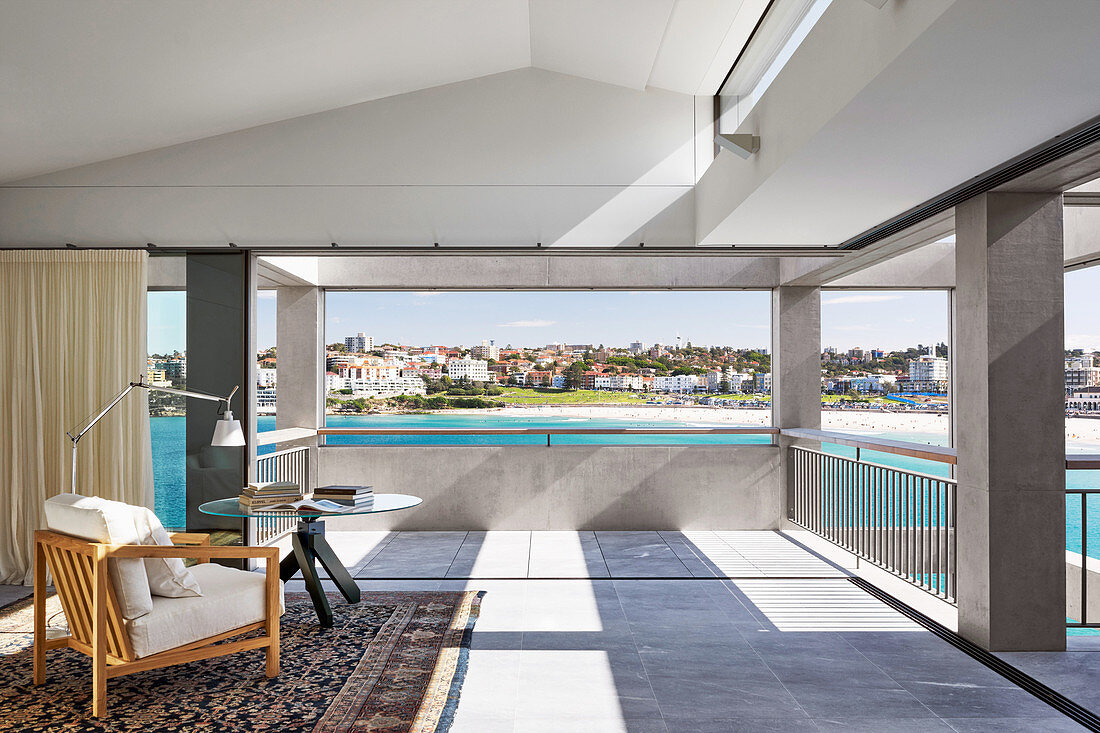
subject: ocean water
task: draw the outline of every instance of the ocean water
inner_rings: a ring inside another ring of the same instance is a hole
[[[402,427],[446,428],[523,427],[534,428],[681,427],[686,425],[704,427],[709,424],[701,421],[694,423],[552,417],[507,417],[496,415],[394,415],[328,416],[328,427]],[[185,417],[159,417],[151,419],[156,512],[166,526],[181,527],[185,524],[184,496],[185,482]],[[661,435],[627,436],[618,435],[570,436],[552,436],[552,444],[723,444],[768,443],[770,435]],[[546,444],[546,435],[486,436],[328,436],[328,444],[438,444],[461,445],[509,444]],[[865,450],[860,453],[863,460],[906,470],[947,477],[947,465],[891,454]],[[1072,495],[1067,500],[1067,549],[1078,553],[1081,548],[1081,499]],[[1100,498],[1100,494],[1087,500],[1088,556],[1100,558]],[[938,445],[946,444],[946,435],[892,432],[874,434],[879,437]],[[1068,471],[1067,486],[1073,488],[1100,488],[1100,471]],[[826,444],[827,452],[854,458],[855,449]],[[260,416],[257,429],[261,432],[275,429],[274,416]],[[274,446],[260,446],[259,455],[273,452]]]
[[[598,418],[527,416],[422,414],[417,415],[328,416],[326,423],[327,427],[452,428],[474,429],[493,428],[566,429],[571,428],[649,428],[720,427],[716,423]],[[396,445],[546,445],[546,434],[529,435],[381,436],[326,436],[326,444]],[[769,443],[769,435],[669,435],[553,435],[550,443],[558,445],[594,444],[722,444]]]

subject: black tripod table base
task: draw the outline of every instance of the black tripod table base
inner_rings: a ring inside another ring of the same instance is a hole
[[[293,552],[280,562],[280,577],[285,583],[300,572],[322,627],[333,627],[333,614],[318,574],[315,561],[319,561],[348,603],[357,603],[360,599],[360,591],[349,573],[339,560],[324,537],[324,522],[314,518],[307,518],[299,521],[297,529],[291,536]]]

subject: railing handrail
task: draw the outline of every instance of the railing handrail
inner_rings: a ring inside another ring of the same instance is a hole
[[[794,450],[826,456],[843,461],[885,469],[890,471],[915,477],[949,483],[958,485],[956,479],[943,476],[938,476],[917,471],[910,470],[866,460],[862,458],[857,459],[828,453],[815,449],[803,446],[789,446]]]
[[[277,457],[287,455],[296,452],[309,450],[309,446],[297,446],[282,450],[270,453],[267,453],[257,456],[257,461],[262,461],[266,459],[273,459]]]
[[[712,428],[690,427],[672,427],[668,428],[319,428],[316,433],[321,436],[330,435],[614,435],[623,434],[627,435],[722,434],[759,434],[776,435],[780,433],[779,428],[767,427],[722,427]]]
[[[953,465],[956,465],[956,452],[955,448],[904,441],[870,437],[854,434],[803,428],[788,428],[781,430],[781,434],[788,437],[808,439],[905,456]]]
[[[1066,454],[1066,470],[1093,470],[1100,469],[1100,454]]]
[[[269,445],[278,443],[304,439],[316,435],[316,430],[311,428],[297,427],[284,428],[268,431],[262,431],[257,433],[257,446]]]

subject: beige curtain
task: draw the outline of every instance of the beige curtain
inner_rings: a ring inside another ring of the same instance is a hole
[[[31,583],[33,531],[44,526],[43,502],[50,496],[69,490],[71,444],[65,432],[80,423],[145,372],[147,253],[143,251],[34,251],[0,251],[0,523],[0,583]],[[152,470],[147,394],[142,390],[132,392],[79,442],[77,492],[152,507]]]

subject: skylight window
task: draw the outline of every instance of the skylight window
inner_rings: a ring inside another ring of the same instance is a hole
[[[720,132],[731,132],[736,129],[767,90],[830,5],[833,0],[788,0],[779,3],[772,9],[720,91]]]

